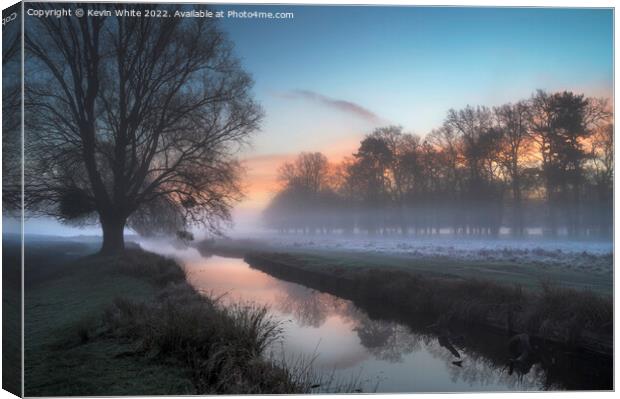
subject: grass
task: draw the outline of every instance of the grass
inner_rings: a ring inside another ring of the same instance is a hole
[[[7,245],[3,241],[2,266],[2,283],[3,287],[2,304],[2,334],[3,338],[2,347],[2,362],[4,366],[2,369],[2,388],[18,396],[21,396],[21,381],[22,377],[21,372],[21,327],[22,323],[21,294],[21,258],[18,253],[7,251]]]
[[[84,340],[84,331],[90,331],[90,326],[96,323],[115,297],[122,296],[129,299],[144,300],[155,297],[158,288],[147,281],[120,273],[115,269],[117,265],[95,257],[88,257],[66,263],[67,273],[56,273],[54,277],[26,288],[25,302],[25,392],[27,396],[88,395],[112,395],[135,394],[151,395],[181,392],[191,393],[192,384],[183,372],[167,366],[151,362],[144,358],[126,358],[117,356],[133,349],[132,343],[102,337]],[[52,259],[54,255],[50,248],[45,249]]]
[[[50,245],[32,248],[26,262],[25,329],[25,392],[26,396],[155,395],[225,393],[280,393],[301,392],[310,388],[294,381],[288,370],[262,356],[263,349],[279,335],[279,326],[268,317],[265,309],[244,305],[227,308],[219,306],[216,300],[199,295],[185,281],[183,270],[173,261],[136,249],[128,250],[118,257],[83,256],[91,247],[72,251],[73,260],[68,259],[66,247]]]
[[[455,324],[490,327],[512,333],[525,332],[535,337],[610,355],[613,341],[613,305],[611,297],[599,295],[591,291],[556,286],[543,282],[537,289],[524,289],[520,284],[507,284],[489,279],[481,279],[436,273],[420,273],[411,268],[373,267],[369,263],[348,265],[346,259],[334,259],[316,256],[276,253],[254,253],[246,256],[246,261],[252,266],[284,279],[296,282],[352,300],[372,314],[373,307],[381,307],[400,317],[429,321],[437,326]]]
[[[526,289],[539,290],[544,282],[553,281],[556,286],[569,289],[588,290],[603,295],[613,295],[613,279],[610,274],[593,272],[575,267],[568,268],[538,263],[522,263],[496,259],[476,260],[460,259],[456,260],[445,256],[429,256],[393,253],[378,253],[370,251],[361,251],[325,249],[306,247],[277,247],[264,242],[248,240],[219,240],[217,241],[201,241],[194,244],[199,251],[205,255],[216,254],[223,256],[242,257],[250,253],[269,252],[294,255],[298,259],[311,265],[314,270],[325,270],[329,272],[345,273],[351,270],[355,272],[359,269],[394,269],[434,277],[476,279],[482,277],[506,285],[519,285]],[[539,249],[533,251],[544,251]]]
[[[321,264],[323,268],[389,268],[412,272],[430,276],[476,279],[482,276],[486,279],[495,281],[501,284],[510,285],[517,284],[527,289],[539,290],[543,282],[553,281],[557,286],[579,290],[588,290],[609,296],[613,291],[613,280],[608,276],[576,270],[569,270],[556,267],[547,267],[531,264],[520,264],[498,261],[490,261],[456,260],[439,257],[422,257],[418,258],[406,255],[340,252],[331,252],[316,251],[295,254],[315,265]]]

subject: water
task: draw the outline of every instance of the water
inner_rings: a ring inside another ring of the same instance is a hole
[[[169,245],[141,243],[146,250],[173,256],[183,263],[190,283],[201,292],[222,295],[224,303],[247,301],[268,306],[272,315],[283,323],[284,333],[281,341],[271,349],[273,356],[289,359],[314,358],[313,367],[323,374],[332,375],[341,382],[356,380],[363,392],[440,392],[563,389],[561,385],[550,384],[545,372],[537,363],[525,374],[512,373],[497,358],[507,358],[505,341],[499,356],[486,356],[464,345],[454,345],[460,354],[460,359],[439,342],[438,338],[426,333],[414,333],[406,326],[395,322],[372,319],[350,301],[297,284],[284,281],[252,268],[241,259],[215,256],[203,257],[194,249],[178,250]],[[460,364],[452,363],[462,359]]]

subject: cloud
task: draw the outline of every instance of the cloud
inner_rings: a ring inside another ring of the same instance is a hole
[[[353,102],[339,99],[335,99],[310,90],[303,90],[299,89],[297,90],[293,90],[283,94],[283,98],[296,99],[300,99],[312,102],[350,114],[371,123],[378,123],[383,120],[378,115],[364,107]]]

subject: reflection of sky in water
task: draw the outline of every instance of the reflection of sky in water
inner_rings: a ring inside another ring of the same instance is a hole
[[[362,311],[348,301],[295,284],[279,280],[250,267],[241,259],[217,257],[204,258],[194,249],[176,250],[170,244],[141,243],[146,250],[175,256],[185,265],[190,283],[201,291],[218,295],[225,294],[223,302],[249,301],[269,306],[273,315],[283,321],[284,340],[273,349],[278,352],[282,348],[287,359],[309,358],[316,356],[314,367],[328,373],[333,373],[343,381],[359,375],[362,381],[367,381],[366,390],[373,389],[379,379],[378,392],[386,392],[496,390],[518,390],[541,389],[545,374],[536,366],[525,376],[509,375],[507,370],[498,369],[488,360],[474,352],[462,351],[463,367],[453,365],[454,356],[438,343],[437,339],[412,333],[406,326],[391,322],[372,320]]]

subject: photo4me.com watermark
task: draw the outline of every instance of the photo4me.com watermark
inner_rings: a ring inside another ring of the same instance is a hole
[[[116,17],[151,18],[193,18],[246,19],[281,19],[288,20],[296,18],[293,12],[278,12],[251,10],[238,10],[182,9],[177,10],[157,9],[130,9],[126,8],[114,10],[105,10],[78,8],[63,8],[47,9],[27,8],[26,15],[38,18],[59,18],[74,17],[78,18],[87,17],[99,18]]]

